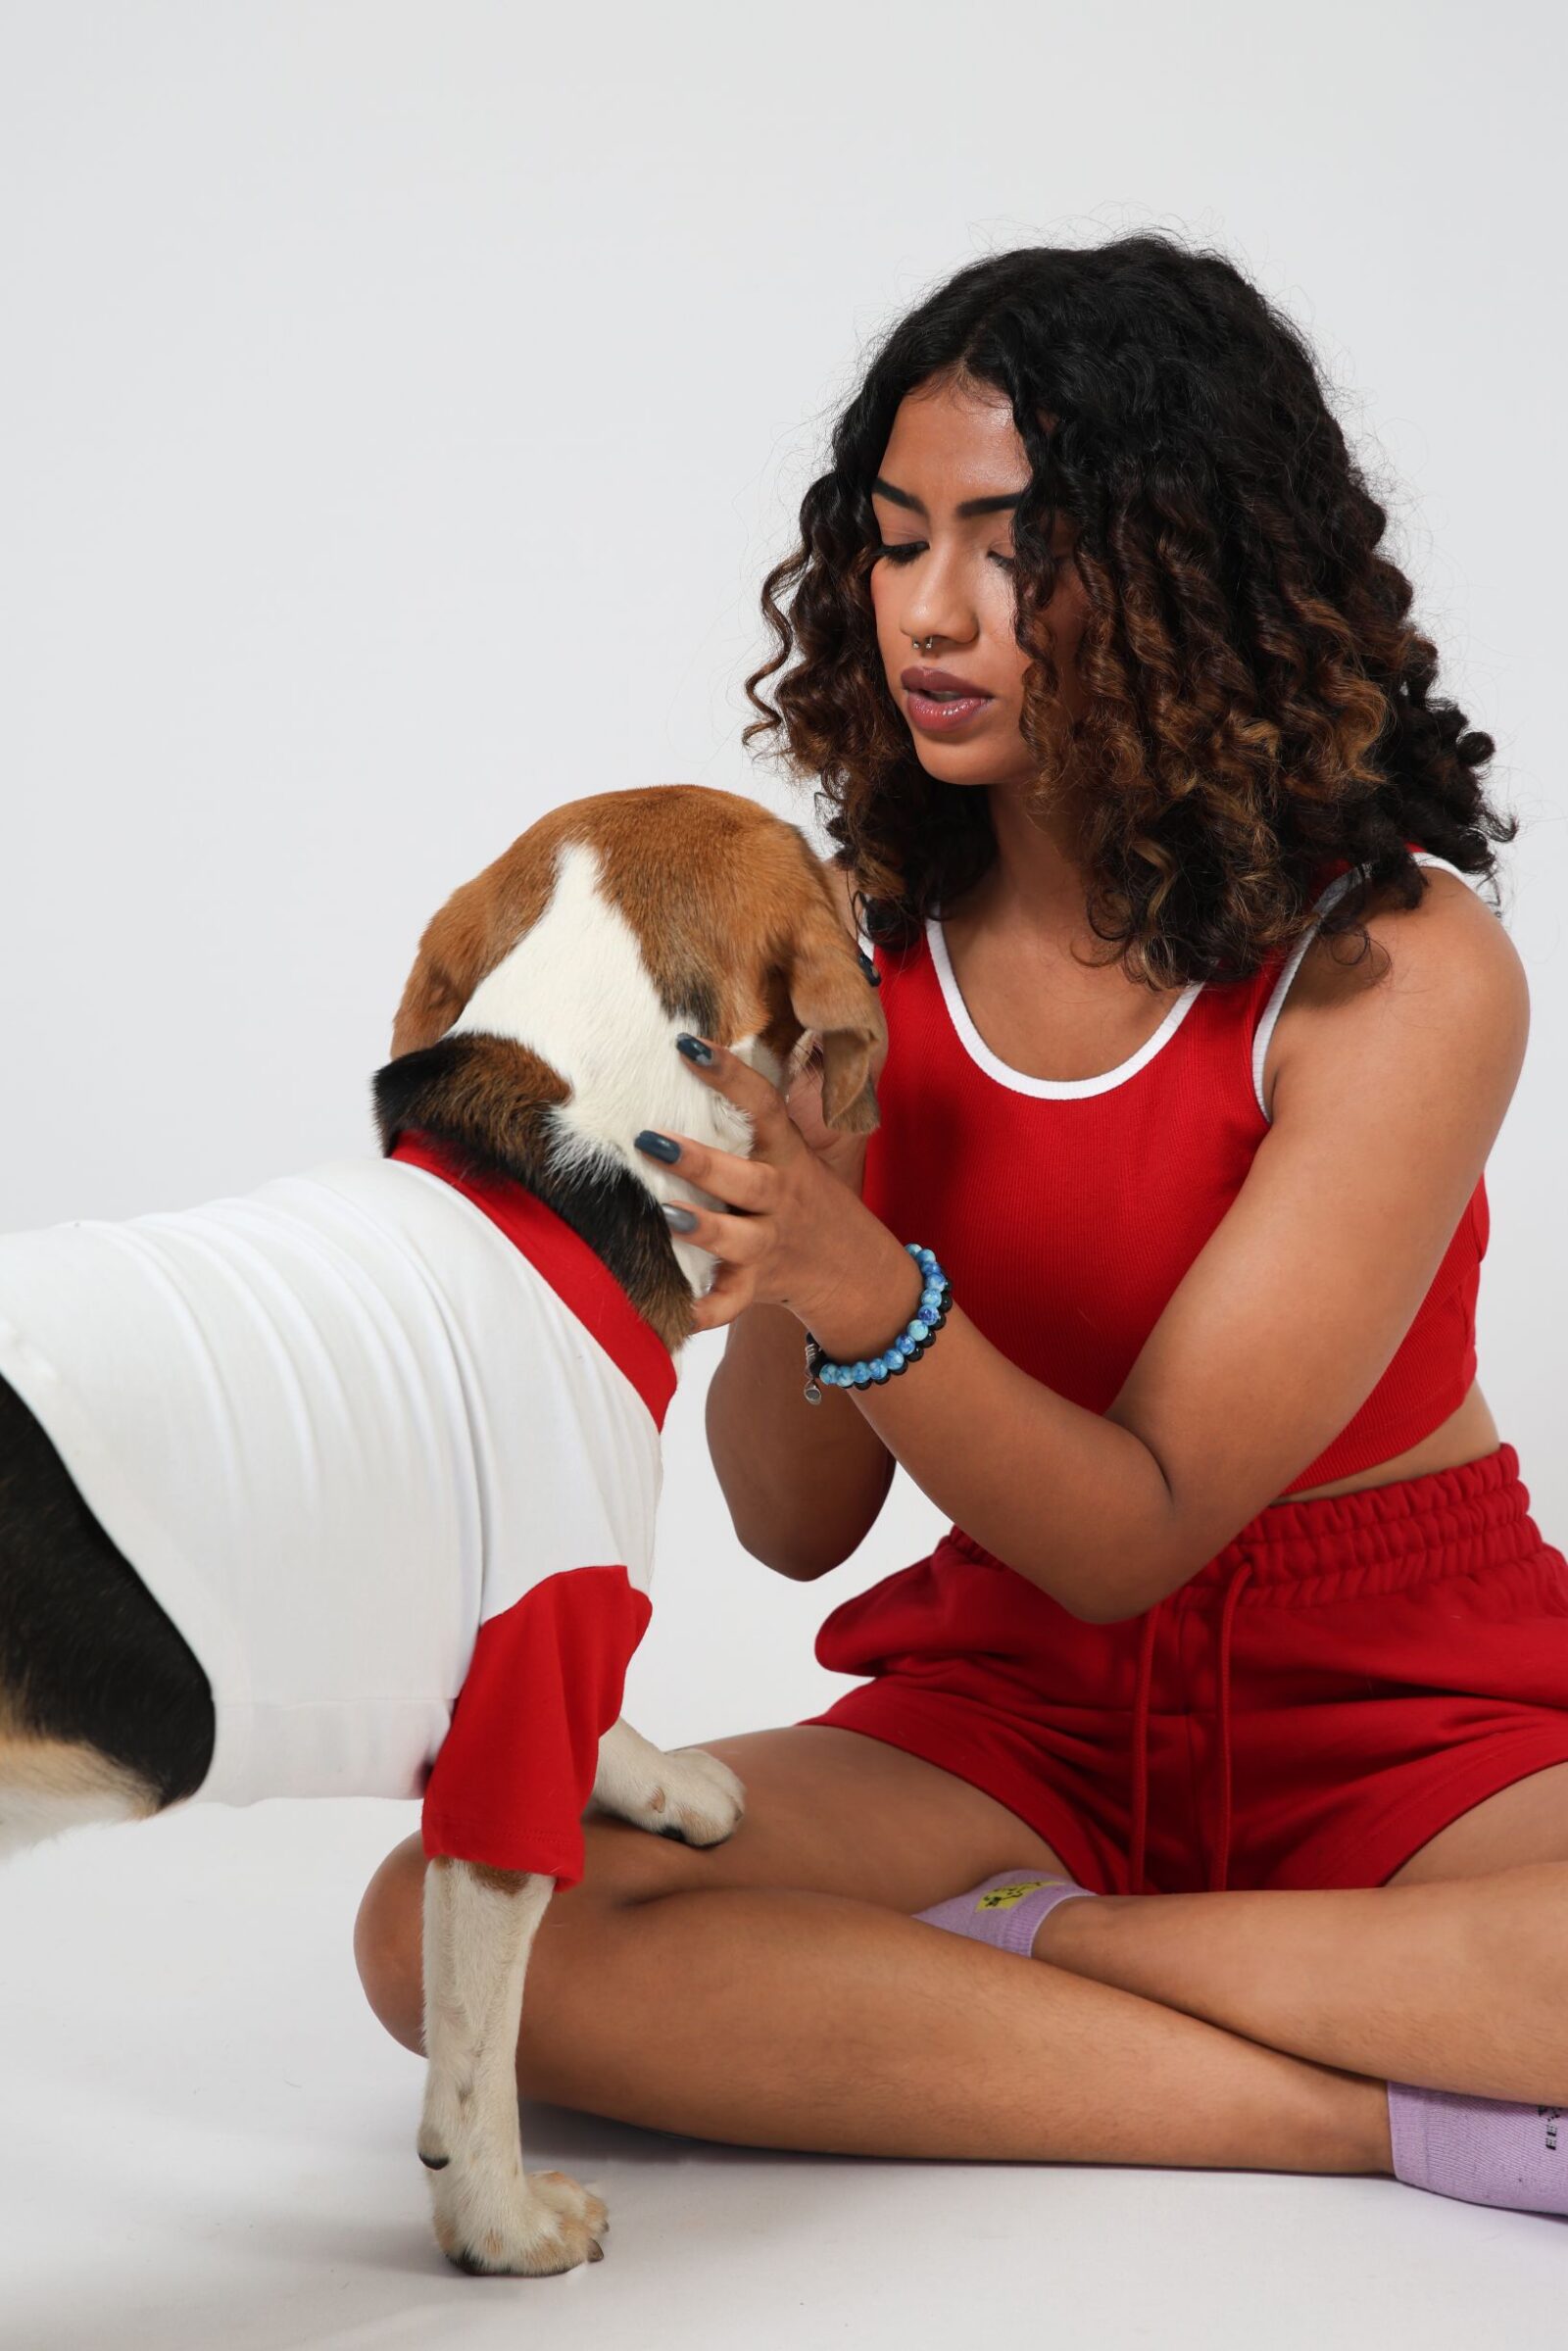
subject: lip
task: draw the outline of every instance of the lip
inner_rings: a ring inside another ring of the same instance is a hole
[[[906,712],[912,727],[927,735],[938,736],[961,730],[979,715],[994,697],[964,679],[945,670],[914,666],[901,672],[901,682],[906,689]],[[955,694],[959,698],[946,702],[935,699],[936,689]]]
[[[911,665],[901,672],[901,683],[907,691],[924,693],[947,692],[960,693],[966,697],[992,698],[972,681],[939,668]]]

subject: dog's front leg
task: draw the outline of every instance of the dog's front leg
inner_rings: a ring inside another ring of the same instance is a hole
[[[436,2236],[455,2265],[470,2273],[555,2274],[603,2257],[597,2238],[609,2221],[604,2204],[561,2172],[523,2173],[514,2066],[527,1957],[556,1882],[547,1875],[511,1873],[440,1854],[426,1866],[423,1903],[424,2037],[428,2071],[417,2152],[432,2176]]]
[[[592,1797],[608,1811],[638,1826],[700,1847],[725,1840],[733,1832],[745,1812],[745,1785],[720,1759],[696,1746],[665,1752],[650,1742],[621,1718],[601,1739]]]

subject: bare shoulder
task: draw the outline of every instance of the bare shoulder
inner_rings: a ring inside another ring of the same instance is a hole
[[[1450,1077],[1486,1076],[1505,1106],[1520,1073],[1529,1029],[1529,989],[1522,959],[1501,919],[1464,879],[1444,869],[1423,868],[1426,891],[1413,908],[1373,900],[1362,916],[1371,947],[1361,952],[1356,936],[1312,939],[1290,988],[1268,1053],[1264,1095],[1276,1118],[1282,1098],[1310,1062],[1333,1065],[1343,1082],[1353,1075],[1354,1059],[1363,1050],[1374,1058],[1396,1038],[1416,1056],[1430,1052],[1444,1059]]]
[[[1162,1468],[1182,1526],[1177,1562],[1188,1575],[1317,1457],[1368,1398],[1410,1328],[1467,1211],[1517,1082],[1528,1030],[1528,994],[1520,958],[1500,920],[1463,879],[1438,869],[1415,907],[1368,906],[1364,921],[1373,948],[1356,961],[1357,939],[1316,941],[1306,951],[1277,1028],[1281,1054],[1270,1100],[1270,1125],[1230,1206],[1177,1287],[1106,1415],[1138,1434]]]

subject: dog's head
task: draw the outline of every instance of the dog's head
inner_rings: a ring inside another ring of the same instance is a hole
[[[593,796],[553,809],[442,906],[424,932],[393,1024],[393,1057],[416,1053],[456,1031],[511,1038],[551,1067],[553,1050],[605,1066],[625,1044],[645,1048],[655,1030],[689,1030],[737,1049],[778,1083],[808,1034],[821,1042],[824,1123],[840,1130],[868,1133],[878,1124],[874,1086],[888,1048],[881,1005],[818,860],[800,830],[745,798],[707,787],[673,784]],[[555,1067],[565,1087],[581,1086],[582,1068]]]
[[[820,864],[801,831],[752,802],[719,790],[675,784],[590,797],[552,810],[444,905],[425,929],[394,1021],[391,1058],[375,1076],[375,1110],[387,1151],[403,1129],[425,1129],[471,1160],[521,1179],[590,1241],[671,1346],[689,1334],[692,1298],[713,1273],[710,1255],[671,1233],[659,1202],[680,1194],[679,1178],[634,1149],[641,1128],[687,1135],[744,1154],[752,1145],[751,1119],[694,1074],[673,1044],[684,1029],[735,1050],[782,1090],[813,1044],[821,1051],[823,1122],[842,1131],[869,1133],[878,1123],[874,1085],[888,1050],[879,997]]]

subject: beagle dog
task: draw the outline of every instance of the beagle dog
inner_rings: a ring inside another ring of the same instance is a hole
[[[418,2142],[444,2253],[468,2272],[551,2274],[599,2258],[605,2206],[561,2173],[523,2174],[514,2062],[529,1949],[553,1889],[581,1878],[586,1804],[700,1846],[723,1840],[741,1818],[745,1789],[723,1763],[695,1747],[662,1754],[618,1718],[626,1665],[647,1624],[662,1424],[711,1257],[671,1232],[662,1202],[706,1196],[633,1148],[642,1129],[676,1130],[744,1153],[751,1121],[697,1078],[673,1044],[688,1029],[731,1047],[781,1087],[817,1039],[827,1125],[869,1131],[887,1035],[878,1001],[823,868],[799,830],[738,795],[678,784],[593,796],[554,809],[447,902],[425,929],[372,1090],[380,1147],[193,1209],[0,1236],[0,1851],[85,1822],[149,1816],[176,1802],[319,1793],[419,1796],[426,1867],[423,1920],[425,2089]]]

